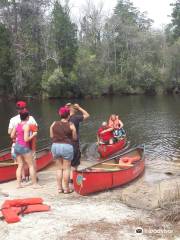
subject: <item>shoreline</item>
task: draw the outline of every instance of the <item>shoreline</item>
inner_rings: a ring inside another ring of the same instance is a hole
[[[41,96],[32,96],[34,95],[26,96],[22,96],[18,97],[14,96],[0,96],[0,103],[4,101],[16,101],[19,99],[23,99],[28,101],[30,100],[34,101],[35,100],[43,101],[50,100],[59,100],[57,99],[65,100],[74,99],[78,100],[85,99],[93,99],[106,98],[120,96],[143,96],[141,95],[148,96],[152,96],[152,97],[156,96],[179,95],[180,95],[180,91],[179,90],[177,91],[171,90],[171,91],[164,89],[162,91],[158,92],[159,91],[150,93],[139,91],[141,92],[136,92],[135,90],[131,92],[121,92],[110,94],[92,95],[87,95],[79,97],[79,96],[61,97],[60,96],[58,97],[51,96],[45,97],[43,95]]]
[[[20,223],[10,224],[0,221],[0,238],[4,240],[33,240],[48,239],[55,240],[59,239],[68,240],[84,240],[82,239],[92,240],[95,238],[102,240],[127,239],[125,240],[134,239],[151,240],[160,239],[177,240],[180,233],[178,229],[180,222],[173,224],[167,221],[163,221],[159,204],[159,199],[164,200],[171,190],[171,196],[173,200],[172,187],[175,182],[180,186],[180,178],[176,177],[171,179],[167,179],[151,184],[145,181],[144,175],[127,185],[88,196],[81,196],[74,192],[71,194],[57,194],[55,174],[55,168],[53,164],[52,166],[38,173],[42,189],[34,189],[30,186],[20,189],[15,188],[16,181],[4,183],[0,185],[0,191],[9,193],[9,198],[0,194],[0,204],[7,199],[33,197],[43,197],[44,203],[51,206],[51,212],[33,213],[22,217]],[[136,229],[140,227],[143,228],[144,234],[136,233]],[[82,160],[82,167],[88,164]],[[161,186],[161,194],[159,194],[159,183]],[[174,187],[174,194],[176,191]]]

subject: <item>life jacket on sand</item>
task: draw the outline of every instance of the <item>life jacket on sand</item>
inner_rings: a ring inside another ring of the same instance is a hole
[[[140,156],[133,156],[135,157],[131,156],[132,157],[128,156],[130,157],[121,157],[119,160],[119,164],[128,164],[126,165],[130,164],[134,164],[133,163],[140,160],[141,159]]]
[[[20,221],[21,220],[19,216],[17,215],[23,214],[21,215],[28,214],[34,212],[39,212],[48,211],[50,210],[50,206],[43,204],[43,199],[41,198],[24,198],[26,199],[22,199],[6,200],[3,204],[1,210],[4,220],[8,223],[15,223]]]
[[[37,139],[35,136],[30,142],[30,148],[33,149],[31,150],[35,152],[36,150],[36,145]],[[31,133],[36,132],[38,131],[38,126],[35,124],[30,124],[29,127],[30,132],[33,132]]]

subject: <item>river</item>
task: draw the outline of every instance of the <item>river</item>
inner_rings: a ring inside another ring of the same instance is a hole
[[[38,138],[39,140],[39,145],[42,145],[49,140],[49,126],[53,121],[58,119],[57,109],[61,106],[70,101],[74,103],[77,102],[91,114],[89,120],[83,123],[80,130],[81,140],[81,144],[84,155],[87,160],[91,160],[95,157],[96,141],[96,132],[102,121],[106,120],[112,112],[119,115],[124,124],[130,144],[133,146],[137,144],[145,143],[146,149],[146,164],[155,171],[163,173],[167,172],[171,172],[175,173],[179,172],[180,166],[180,96],[177,95],[173,96],[166,95],[168,96],[127,96],[103,97],[98,99],[76,100],[47,100],[43,101],[31,100],[28,101],[28,108],[37,121],[40,127]],[[0,102],[0,148],[2,149],[10,144],[10,141],[7,132],[9,118],[16,114],[15,102]]]

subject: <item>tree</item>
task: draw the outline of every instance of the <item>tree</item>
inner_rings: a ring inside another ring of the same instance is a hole
[[[179,38],[180,36],[180,0],[175,0],[177,1],[173,4],[170,5],[173,6],[173,11],[171,15],[172,19],[172,25],[171,23],[172,28],[173,36],[175,40]]]
[[[12,90],[12,84],[11,80],[13,72],[12,73],[13,65],[12,57],[11,53],[12,49],[11,39],[11,35],[8,29],[2,24],[0,24],[0,94],[10,94]]]
[[[77,31],[76,26],[75,24],[71,22],[67,6],[64,9],[58,1],[56,1],[52,12],[51,31],[51,39],[52,45],[54,49],[54,56],[57,60],[59,68],[60,67],[62,67],[63,73],[64,73],[66,77],[72,69],[76,59],[76,52],[78,47],[77,44]]]
[[[85,46],[89,49],[90,49],[92,53],[94,53],[98,52],[98,50],[101,44],[102,33],[103,25],[103,15],[102,11],[103,7],[102,4],[99,8],[94,5],[91,1],[88,1],[84,7],[83,10],[83,16],[81,20],[80,18],[80,33],[79,31],[80,39],[80,43]]]
[[[11,34],[11,40],[13,48],[13,52],[12,53],[13,57],[14,69],[14,74],[12,79],[12,83],[14,95],[19,95],[27,93],[38,93],[40,89],[41,84],[42,70],[42,60],[44,57],[44,50],[41,31],[42,31],[41,23],[42,15],[42,8],[46,3],[47,0],[36,0],[38,1],[30,0],[3,0],[1,2],[0,9],[3,22],[9,30]]]

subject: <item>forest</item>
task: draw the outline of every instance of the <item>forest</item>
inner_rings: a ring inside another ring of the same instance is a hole
[[[76,22],[72,17],[71,11],[72,11],[69,1],[62,2],[57,0],[0,0],[0,98],[12,99],[21,96],[30,96],[36,98],[92,98],[104,95],[127,94],[163,94],[180,93],[180,0],[172,4],[171,22],[162,29],[158,30],[152,28],[152,20],[148,18],[146,14],[141,12],[128,0],[117,0],[117,3],[111,15],[105,14],[102,6],[97,7],[91,1],[87,1],[83,8],[80,16],[76,16]]]

